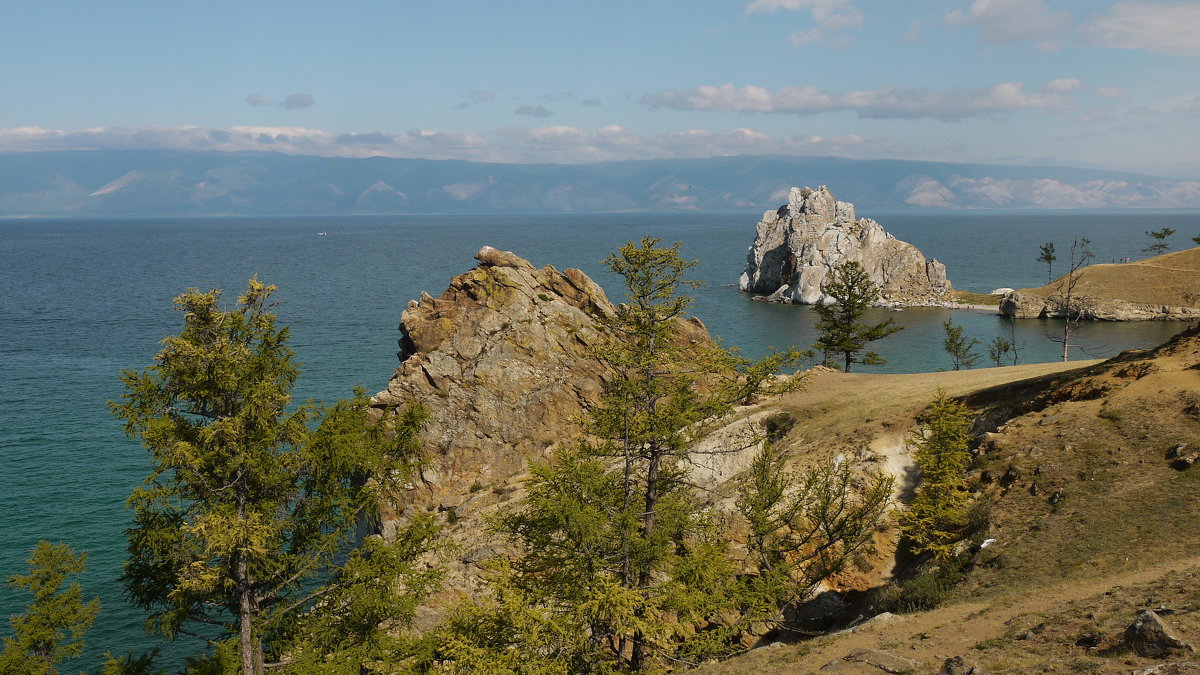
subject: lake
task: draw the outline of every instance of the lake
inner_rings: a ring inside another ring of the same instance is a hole
[[[330,400],[347,396],[355,384],[382,391],[395,367],[399,317],[407,302],[424,290],[439,295],[451,277],[474,266],[473,254],[484,244],[515,252],[536,264],[580,268],[601,283],[614,301],[620,297],[618,284],[599,262],[622,243],[649,235],[683,243],[684,255],[700,260],[693,276],[705,282],[692,308],[716,336],[754,356],[769,346],[809,346],[816,336],[809,308],[753,302],[735,289],[760,212],[730,214],[631,214],[506,216],[432,216],[0,221],[0,517],[5,523],[0,569],[4,576],[24,570],[24,559],[40,537],[91,552],[84,591],[101,596],[105,608],[88,637],[88,657],[67,667],[94,668],[102,651],[142,650],[156,643],[142,632],[142,616],[124,603],[117,579],[124,556],[125,498],[147,473],[146,453],[124,437],[106,402],[120,396],[119,370],[149,366],[159,340],[181,328],[170,300],[188,287],[224,288],[231,304],[252,275],[280,287],[278,314],[293,330],[293,346],[304,366],[296,396]],[[1098,262],[1136,256],[1150,242],[1143,230],[1177,229],[1176,248],[1200,232],[1200,212],[1079,212],[861,213],[879,220],[888,231],[944,262],[955,288],[979,292],[1045,284],[1046,268],[1036,261],[1039,245],[1054,240],[1063,259],[1073,237],[1089,237]],[[889,362],[874,372],[922,372],[950,366],[941,346],[943,320],[951,316],[984,344],[1009,333],[1009,323],[988,312],[938,309],[910,309],[892,314],[906,329],[872,347]],[[1111,355],[1124,348],[1153,346],[1184,327],[1178,323],[1087,324],[1080,333],[1078,358]],[[1014,324],[1024,362],[1055,360],[1060,347],[1044,337],[1060,323],[1027,319]],[[0,616],[18,612],[25,598],[5,589],[0,594]],[[194,645],[163,648],[172,661]]]

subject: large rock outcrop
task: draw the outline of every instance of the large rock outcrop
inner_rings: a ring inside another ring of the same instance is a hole
[[[423,293],[420,300],[410,301],[402,316],[399,365],[386,390],[375,395],[374,404],[382,409],[412,400],[422,401],[431,411],[424,435],[433,465],[427,476],[436,492],[461,491],[468,484],[487,484],[520,473],[527,458],[540,457],[557,442],[573,439],[581,413],[598,399],[608,372],[594,351],[609,335],[603,321],[615,311],[601,287],[576,268],[559,271],[548,265],[539,269],[517,255],[485,246],[475,256],[480,265],[454,278],[439,298]],[[685,341],[711,340],[701,322],[694,320],[679,320],[675,334]]]
[[[411,300],[401,316],[400,363],[386,390],[375,395],[374,403],[381,408],[419,399],[428,407],[431,415],[425,433],[437,483],[475,480],[485,484],[520,471],[522,457],[541,454],[600,392],[604,368],[589,352],[602,338],[597,320],[614,312],[603,290],[578,269],[561,272],[549,265],[540,269],[514,254],[485,246],[476,255],[480,265],[454,278],[439,298],[423,292],[420,300]]]
[[[827,303],[833,301],[824,291],[824,284],[834,268],[844,261],[860,262],[881,291],[881,302],[892,305],[935,305],[948,301],[951,285],[946,276],[945,266],[935,259],[927,261],[917,248],[890,235],[876,222],[868,218],[857,219],[854,204],[836,201],[825,185],[816,190],[792,187],[788,202],[777,210],[766,212],[757,226],[757,236],[749,251],[746,267],[738,285],[742,291],[768,295],[764,299],[777,302],[811,304]]]

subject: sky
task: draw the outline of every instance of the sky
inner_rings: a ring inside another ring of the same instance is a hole
[[[529,163],[560,163],[756,154],[1079,166],[1138,171],[1177,178],[1200,178],[1200,0],[782,0],[498,1],[450,0],[228,1],[43,0],[8,3],[0,30],[0,152],[70,149],[145,148],[270,151],[345,157],[385,156]]]

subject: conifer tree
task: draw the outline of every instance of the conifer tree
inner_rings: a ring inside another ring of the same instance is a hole
[[[33,598],[22,613],[9,619],[14,635],[3,640],[3,649],[0,653],[0,673],[15,675],[50,675],[58,672],[54,664],[81,656],[85,646],[84,635],[95,619],[100,609],[99,598],[94,598],[85,603],[81,586],[75,580],[63,587],[69,578],[83,572],[86,566],[87,553],[75,554],[69,546],[40,541],[27,560],[29,573],[8,576],[7,585],[14,589],[27,591]]]
[[[412,603],[394,602],[391,610],[370,609],[371,603],[402,581],[413,598],[428,592],[431,579],[406,564],[427,547],[431,531],[418,520],[397,544],[375,542],[355,550],[355,527],[374,518],[381,501],[393,497],[418,461],[417,434],[426,414],[415,404],[376,424],[371,424],[369,402],[364,392],[330,406],[302,405],[291,410],[291,394],[298,372],[288,343],[289,329],[277,326],[270,299],[275,288],[253,279],[233,309],[219,307],[220,292],[191,290],[174,300],[184,319],[183,332],[165,339],[153,365],[141,372],[125,370],[122,402],[110,404],[131,437],[138,438],[151,455],[153,472],[127,501],[134,513],[123,579],[132,603],[151,612],[148,624],[169,639],[194,635],[211,649],[198,660],[254,675],[284,664],[340,624],[338,641],[328,641],[329,650],[359,647],[382,621],[404,624]],[[321,612],[328,610],[346,621],[321,624]],[[362,618],[362,625],[350,625],[350,618]]]
[[[1013,345],[1008,339],[1001,336],[996,336],[988,347],[988,357],[996,367],[1004,366],[1004,356],[1013,350]]]
[[[606,322],[614,338],[596,354],[611,370],[599,403],[589,410],[582,439],[548,463],[534,466],[528,499],[520,510],[501,519],[500,527],[520,545],[521,554],[501,580],[491,614],[472,608],[461,609],[440,642],[447,652],[457,653],[460,666],[508,644],[522,653],[553,654],[556,665],[574,673],[647,668],[653,659],[684,665],[735,649],[730,630],[697,634],[693,627],[720,609],[735,606],[736,572],[714,523],[687,477],[687,460],[709,423],[727,414],[734,404],[758,393],[781,391],[798,383],[773,384],[769,379],[774,372],[795,365],[803,355],[792,349],[753,363],[707,340],[689,340],[686,310],[692,300],[679,290],[695,286],[683,276],[695,263],[679,256],[679,244],[663,248],[655,238],[623,246],[604,263],[623,278],[627,297]],[[511,601],[516,596],[537,609],[516,611]],[[498,643],[486,634],[506,637]]]
[[[982,357],[974,350],[979,343],[978,338],[967,338],[963,335],[965,328],[961,325],[954,324],[952,319],[948,319],[942,324],[945,334],[943,345],[945,350],[952,360],[952,369],[956,371],[964,368],[969,369],[974,367]]]
[[[857,554],[870,548],[872,538],[891,501],[893,479],[880,471],[856,476],[849,461],[823,462],[798,475],[786,470],[783,455],[767,442],[751,464],[749,484],[737,501],[737,506],[749,525],[750,535],[746,544],[758,568],[758,576],[747,580],[753,591],[746,596],[759,600],[762,615],[773,615],[780,607],[807,600],[819,583],[843,570]]]
[[[825,362],[828,366],[833,355],[841,355],[845,372],[850,372],[852,364],[879,365],[886,363],[876,352],[862,352],[870,342],[880,340],[902,329],[892,318],[873,324],[863,323],[861,319],[867,311],[880,297],[880,292],[860,263],[853,261],[846,261],[836,266],[824,287],[824,292],[834,299],[833,304],[820,304],[812,306],[820,317],[817,327],[822,333],[813,347],[825,356]]]
[[[1053,262],[1057,260],[1055,252],[1055,246],[1052,241],[1040,246],[1040,254],[1036,261],[1047,263],[1048,285],[1053,280],[1052,273],[1052,268]]]
[[[1177,231],[1173,229],[1164,227],[1163,229],[1152,231],[1145,231],[1145,234],[1151,238],[1152,243],[1142,250],[1152,256],[1161,255],[1170,249],[1170,244],[1165,241]]]
[[[971,499],[967,488],[966,473],[971,461],[968,445],[970,440],[970,417],[967,407],[948,396],[945,391],[939,390],[927,410],[918,417],[918,426],[910,437],[914,457],[919,468],[921,479],[911,504],[899,514],[900,529],[916,554],[928,553],[938,560],[947,560],[967,523],[967,513]]]

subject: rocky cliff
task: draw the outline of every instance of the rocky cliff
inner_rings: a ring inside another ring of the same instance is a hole
[[[550,265],[539,269],[514,254],[485,246],[475,256],[480,265],[454,278],[439,298],[422,292],[421,300],[411,300],[401,316],[400,363],[386,390],[375,395],[374,403],[382,408],[416,399],[426,404],[432,414],[424,434],[433,458],[432,480],[436,484],[477,481],[484,484],[519,471],[523,457],[538,456],[557,440],[588,403],[597,399],[604,375],[602,366],[589,352],[601,339],[598,320],[614,311],[603,290],[582,272],[571,268],[561,273]]]
[[[543,456],[556,443],[574,438],[579,416],[596,400],[609,373],[594,351],[610,334],[603,321],[615,311],[602,289],[577,268],[560,271],[549,265],[539,269],[518,255],[485,246],[475,256],[480,265],[454,278],[439,298],[423,293],[420,300],[411,300],[401,316],[400,363],[386,390],[374,395],[374,404],[383,409],[410,400],[421,400],[431,411],[425,434],[433,465],[427,476],[432,487],[451,492],[470,484],[488,484],[520,473],[527,458]],[[679,320],[675,333],[684,341],[711,340],[702,323],[695,319]]]
[[[584,410],[596,402],[610,373],[596,355],[595,348],[613,336],[605,321],[615,310],[602,289],[579,269],[560,271],[548,265],[539,269],[518,255],[484,246],[476,255],[478,266],[454,278],[438,298],[425,293],[402,312],[399,364],[386,389],[373,397],[373,404],[380,412],[414,399],[425,404],[431,414],[423,435],[429,462],[419,481],[415,481],[402,503],[385,507],[384,530],[389,533],[409,512],[436,511],[446,527],[441,537],[445,545],[430,562],[446,573],[445,591],[419,610],[418,626],[425,630],[436,624],[446,606],[481,589],[482,563],[505,549],[509,543],[486,526],[490,515],[516,508],[524,493],[528,461],[549,457],[560,444],[574,442]],[[675,338],[689,344],[712,341],[702,323],[694,319],[676,320]],[[710,483],[732,469],[723,465],[708,467]]]
[[[868,218],[857,219],[854,204],[836,201],[825,185],[816,189],[791,187],[787,204],[766,213],[758,224],[756,239],[749,252],[745,270],[738,285],[742,291],[769,295],[764,299],[777,302],[811,304],[827,303],[833,301],[824,291],[824,285],[835,266],[846,261],[860,262],[881,291],[881,302],[892,305],[931,305],[946,301],[952,289],[943,264],[935,259],[927,262],[919,250],[887,233],[880,224]]]

